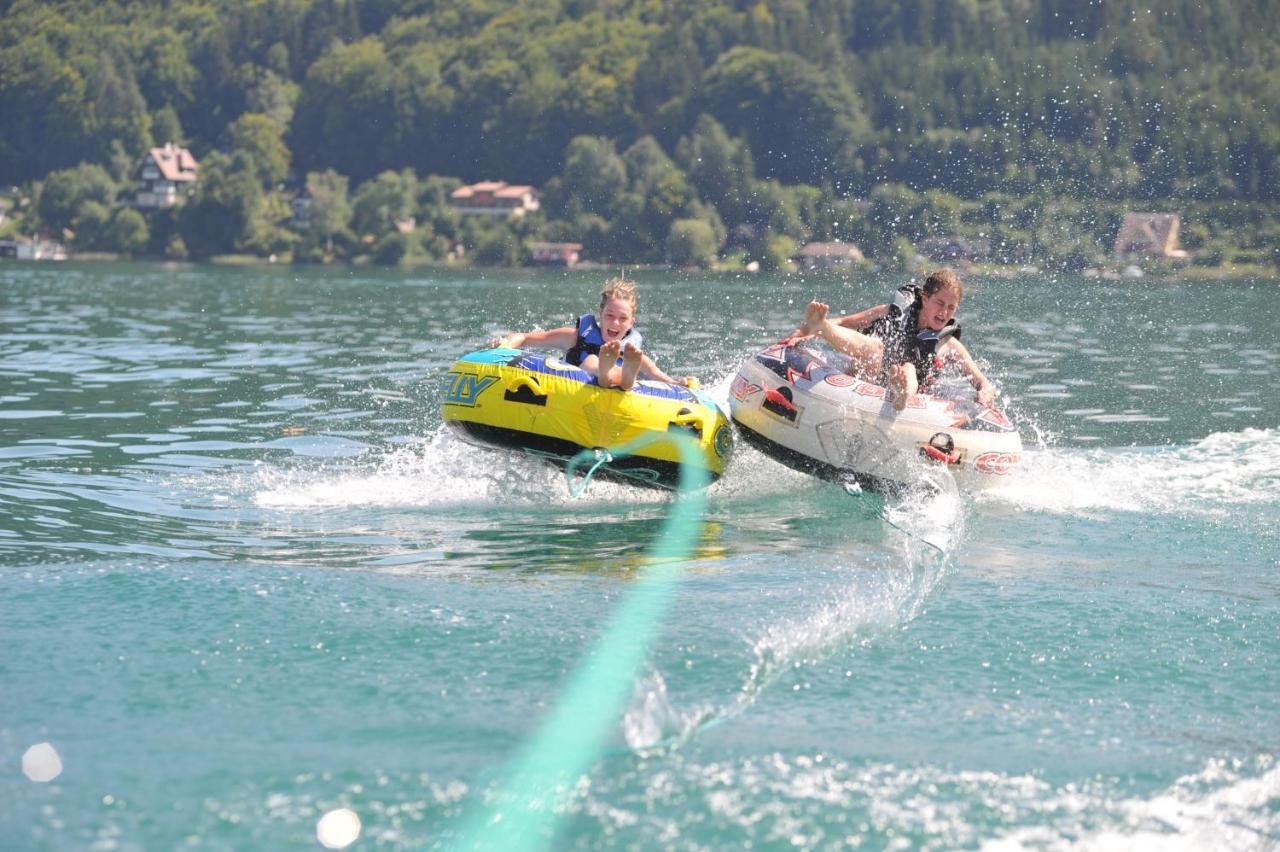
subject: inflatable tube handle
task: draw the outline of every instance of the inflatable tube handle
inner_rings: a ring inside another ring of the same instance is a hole
[[[517,392],[524,390],[537,396],[545,396],[546,394],[541,388],[539,383],[534,377],[527,375],[518,375],[508,381],[506,385],[507,389],[512,392]]]
[[[671,423],[682,427],[689,426],[693,426],[700,436],[705,433],[705,424],[704,417],[699,413],[691,411],[682,411],[671,418]]]
[[[535,377],[527,374],[520,374],[508,380],[506,384],[506,392],[503,397],[509,401],[521,402],[545,407],[547,395]]]

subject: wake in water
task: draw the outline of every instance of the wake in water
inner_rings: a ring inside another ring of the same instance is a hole
[[[257,506],[275,508],[338,507],[344,506],[467,507],[522,503],[567,504],[574,499],[566,487],[563,468],[517,452],[506,453],[475,447],[458,439],[448,427],[440,426],[423,444],[396,449],[383,455],[363,458],[359,464],[338,469],[328,468],[304,470],[275,468],[258,472],[253,501]],[[579,500],[585,504],[610,502],[624,496],[628,502],[665,502],[669,495],[597,480]]]
[[[814,666],[860,641],[897,630],[917,618],[933,590],[944,577],[951,562],[948,554],[963,534],[964,504],[950,481],[950,488],[924,488],[887,501],[878,495],[857,494],[843,497],[850,502],[848,511],[884,519],[888,548],[887,563],[868,571],[869,565],[861,560],[853,573],[841,571],[841,582],[808,611],[764,625],[754,638],[749,638],[749,663],[732,700],[724,704],[704,703],[682,712],[671,702],[662,672],[654,670],[637,682],[630,705],[622,721],[622,735],[629,748],[644,752],[682,746],[705,729],[726,722],[746,711],[784,675],[800,666]],[[848,541],[847,551],[861,550],[863,542]]]
[[[1053,784],[1036,774],[844,761],[817,756],[771,753],[737,760],[677,761],[628,808],[620,808],[627,773],[596,778],[576,808],[619,846],[642,845],[642,839],[662,836],[670,847],[695,846],[699,837],[734,837],[743,846],[839,848],[854,846],[930,850],[979,849],[990,852],[1081,850],[1274,850],[1280,823],[1275,803],[1280,794],[1280,768],[1270,756],[1244,761],[1210,760],[1200,769],[1161,789],[1144,792],[1102,777],[1082,783]],[[697,790],[707,808],[689,808],[689,790]],[[849,842],[855,826],[859,845]]]
[[[1280,431],[1249,429],[1241,432],[1215,433],[1189,447],[1074,450],[1048,449],[1027,452],[1017,476],[1005,487],[978,496],[980,500],[1022,508],[1069,514],[1098,511],[1139,512],[1170,514],[1206,513],[1217,514],[1239,507],[1280,504]]]

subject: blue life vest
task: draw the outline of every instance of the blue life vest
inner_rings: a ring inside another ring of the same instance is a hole
[[[594,315],[586,315],[576,318],[577,338],[573,347],[567,351],[564,360],[575,366],[580,366],[588,355],[597,355],[604,342],[603,333]],[[628,344],[642,348],[642,334],[633,326],[621,339],[624,350]]]
[[[895,291],[889,305],[887,314],[871,324],[866,333],[883,340],[884,346],[883,369],[886,373],[891,366],[901,363],[915,364],[918,381],[923,385],[934,379],[941,367],[936,354],[939,345],[949,337],[961,338],[961,325],[953,317],[941,330],[919,329],[919,313],[922,307],[922,291],[918,286],[908,284]]]

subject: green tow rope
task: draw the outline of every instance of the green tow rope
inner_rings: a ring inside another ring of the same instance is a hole
[[[594,474],[604,464],[613,462],[616,457],[607,449],[595,449],[593,450],[584,450],[573,457],[566,466],[566,480],[571,496],[575,498],[581,495],[589,485]],[[588,455],[594,453],[595,461],[579,481],[575,483],[574,474],[577,468]],[[640,447],[630,446],[631,452]],[[630,454],[619,450],[620,455]]]
[[[688,435],[670,433],[642,439],[608,451],[585,450],[569,462],[567,477],[581,464],[594,460],[587,479],[602,463],[633,452],[656,440],[674,442],[681,459],[679,486],[681,497],[670,504],[670,510],[641,570],[594,649],[583,659],[554,708],[514,762],[503,781],[464,824],[453,848],[512,851],[552,849],[557,827],[578,784],[601,754],[631,695],[637,673],[660,626],[683,573],[683,566],[701,531],[709,473],[702,467],[697,443]]]

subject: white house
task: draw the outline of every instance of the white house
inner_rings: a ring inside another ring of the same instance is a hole
[[[539,209],[540,203],[537,191],[534,187],[526,185],[512,185],[499,181],[485,181],[460,187],[450,194],[450,205],[462,215],[482,215],[519,217]]]
[[[160,208],[173,206],[184,202],[190,188],[198,178],[198,163],[188,149],[177,147],[171,142],[162,147],[150,149],[138,167],[135,177],[138,183],[135,205],[140,208]]]

